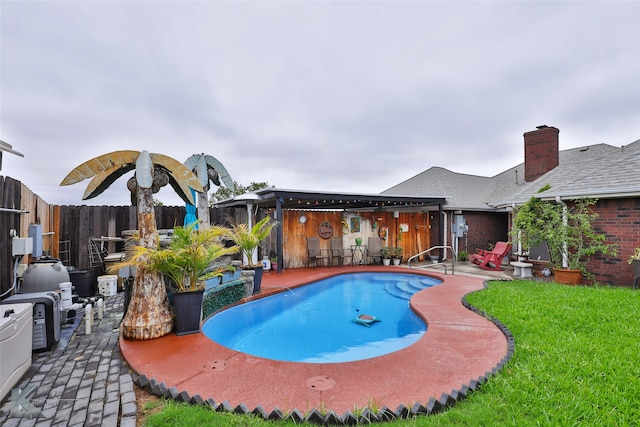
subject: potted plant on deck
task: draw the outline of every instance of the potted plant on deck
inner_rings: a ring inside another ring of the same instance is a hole
[[[260,292],[263,269],[262,263],[253,263],[253,256],[256,250],[265,239],[270,235],[271,231],[277,224],[277,222],[270,223],[270,217],[265,217],[250,228],[245,222],[240,224],[233,222],[228,230],[226,228],[226,237],[238,246],[247,260],[247,264],[243,265],[244,269],[254,269],[254,284],[253,293]]]
[[[391,254],[392,248],[388,247],[384,247],[381,249],[381,253],[383,265],[387,266],[390,265],[391,261]]]
[[[121,264],[136,267],[142,265],[169,278],[176,320],[175,331],[177,335],[182,335],[199,332],[201,319],[203,294],[208,272],[212,263],[220,257],[238,252],[238,246],[225,246],[222,238],[226,233],[225,229],[218,227],[203,229],[196,229],[197,221],[185,227],[174,227],[173,232],[173,237],[168,247],[155,249],[139,246],[133,246],[130,250],[130,256]],[[210,274],[218,274],[215,270]]]
[[[391,257],[394,265],[400,265],[402,259],[403,251],[402,247],[399,246],[391,248]]]
[[[553,269],[556,281],[567,284],[580,284],[583,275],[589,274],[586,270],[586,264],[591,257],[597,254],[617,256],[617,245],[606,244],[606,236],[596,232],[593,223],[598,217],[597,213],[592,212],[590,208],[597,201],[593,199],[583,199],[573,200],[568,204],[561,201],[555,202],[533,197],[524,204],[518,208],[513,222],[514,226],[514,236],[520,232],[521,240],[528,249],[545,243],[549,249],[550,265]]]

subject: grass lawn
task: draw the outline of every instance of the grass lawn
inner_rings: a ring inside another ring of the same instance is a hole
[[[512,332],[515,339],[515,354],[505,369],[469,397],[444,413],[378,424],[382,426],[482,425],[491,426],[557,425],[562,426],[627,426],[640,425],[640,292],[625,288],[597,287],[571,287],[552,283],[529,281],[490,282],[488,289],[469,295],[467,301],[500,321]],[[217,413],[209,409],[164,401],[162,410],[146,418],[146,426],[184,425],[247,426],[296,426],[293,422],[268,422],[254,417]]]

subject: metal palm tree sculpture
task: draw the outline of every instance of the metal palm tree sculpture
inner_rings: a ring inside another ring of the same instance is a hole
[[[222,183],[233,192],[235,187],[232,179],[224,166],[213,156],[202,154],[194,154],[187,159],[184,164],[188,169],[193,171],[197,176],[204,191],[198,194],[197,209],[197,215],[203,227],[209,227],[210,223],[208,193],[210,187],[209,183],[210,181],[219,187]]]
[[[189,188],[200,192],[204,191],[197,177],[184,165],[170,157],[145,151],[115,151],[92,159],[73,169],[59,185],[71,185],[88,178],[92,178],[83,196],[83,201],[99,195],[121,176],[130,171],[135,170],[135,176],[127,184],[137,205],[138,221],[139,246],[155,249],[158,244],[158,234],[156,225],[153,193],[159,191],[160,187],[169,183],[185,202],[195,204]],[[165,287],[160,274],[143,267],[136,269],[134,287],[129,307],[123,321],[123,334],[126,339],[150,339],[162,336],[171,332],[173,325],[173,315],[170,308]]]

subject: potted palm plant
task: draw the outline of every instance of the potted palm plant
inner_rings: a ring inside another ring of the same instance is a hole
[[[247,259],[247,264],[241,266],[246,269],[254,269],[254,286],[253,293],[260,292],[263,269],[262,263],[253,263],[253,256],[256,250],[265,239],[270,235],[271,231],[277,224],[277,222],[270,222],[270,217],[265,217],[250,228],[247,223],[240,223],[232,222],[230,227],[225,234],[227,238],[237,245]]]
[[[401,246],[397,246],[393,248],[391,248],[391,256],[394,265],[400,265],[402,259],[403,251],[402,247]]]
[[[204,284],[209,275],[215,275],[218,271],[211,271],[211,264],[220,257],[238,252],[238,246],[225,246],[222,238],[226,233],[222,227],[214,227],[206,229],[196,229],[197,222],[184,227],[174,227],[173,232],[173,237],[168,247],[162,249],[158,243],[156,250],[141,246],[133,246],[130,250],[130,256],[120,264],[135,267],[143,265],[147,268],[157,272],[170,279],[174,309],[176,320],[175,329],[176,335],[182,335],[199,332],[201,319]]]
[[[567,284],[580,284],[583,275],[590,275],[585,268],[589,258],[599,253],[603,255],[617,255],[617,246],[606,243],[606,236],[597,232],[592,224],[598,217],[597,213],[591,212],[590,207],[597,202],[593,199],[582,199],[574,200],[567,204],[563,202],[547,201],[534,197],[518,208],[513,222],[515,236],[520,230],[520,236],[527,249],[546,243],[549,250],[550,265],[553,269],[556,281]]]

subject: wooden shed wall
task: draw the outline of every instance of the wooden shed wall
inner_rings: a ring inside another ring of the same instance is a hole
[[[385,226],[388,230],[387,238],[382,242],[381,246],[403,246],[403,261],[422,250],[427,249],[430,238],[429,216],[425,213],[400,213],[399,218],[394,218],[392,212],[370,212],[348,213],[344,214],[345,222],[348,226],[343,228],[343,212],[321,211],[304,211],[292,210],[283,212],[283,218],[281,222],[283,229],[283,241],[284,263],[285,268],[307,267],[307,237],[319,237],[319,227],[324,221],[332,225],[333,235],[342,237],[343,243],[343,249],[355,244],[355,238],[362,238],[362,244],[367,245],[368,237],[378,237],[380,229]],[[274,232],[271,237],[265,243],[269,256],[274,256],[276,247]],[[359,217],[360,231],[351,230],[351,219],[355,217]],[[329,239],[321,239],[321,248],[329,250]],[[399,233],[400,224],[406,224],[408,232]],[[306,223],[302,224],[299,217],[304,214],[306,218]],[[395,241],[401,235],[401,240]]]

